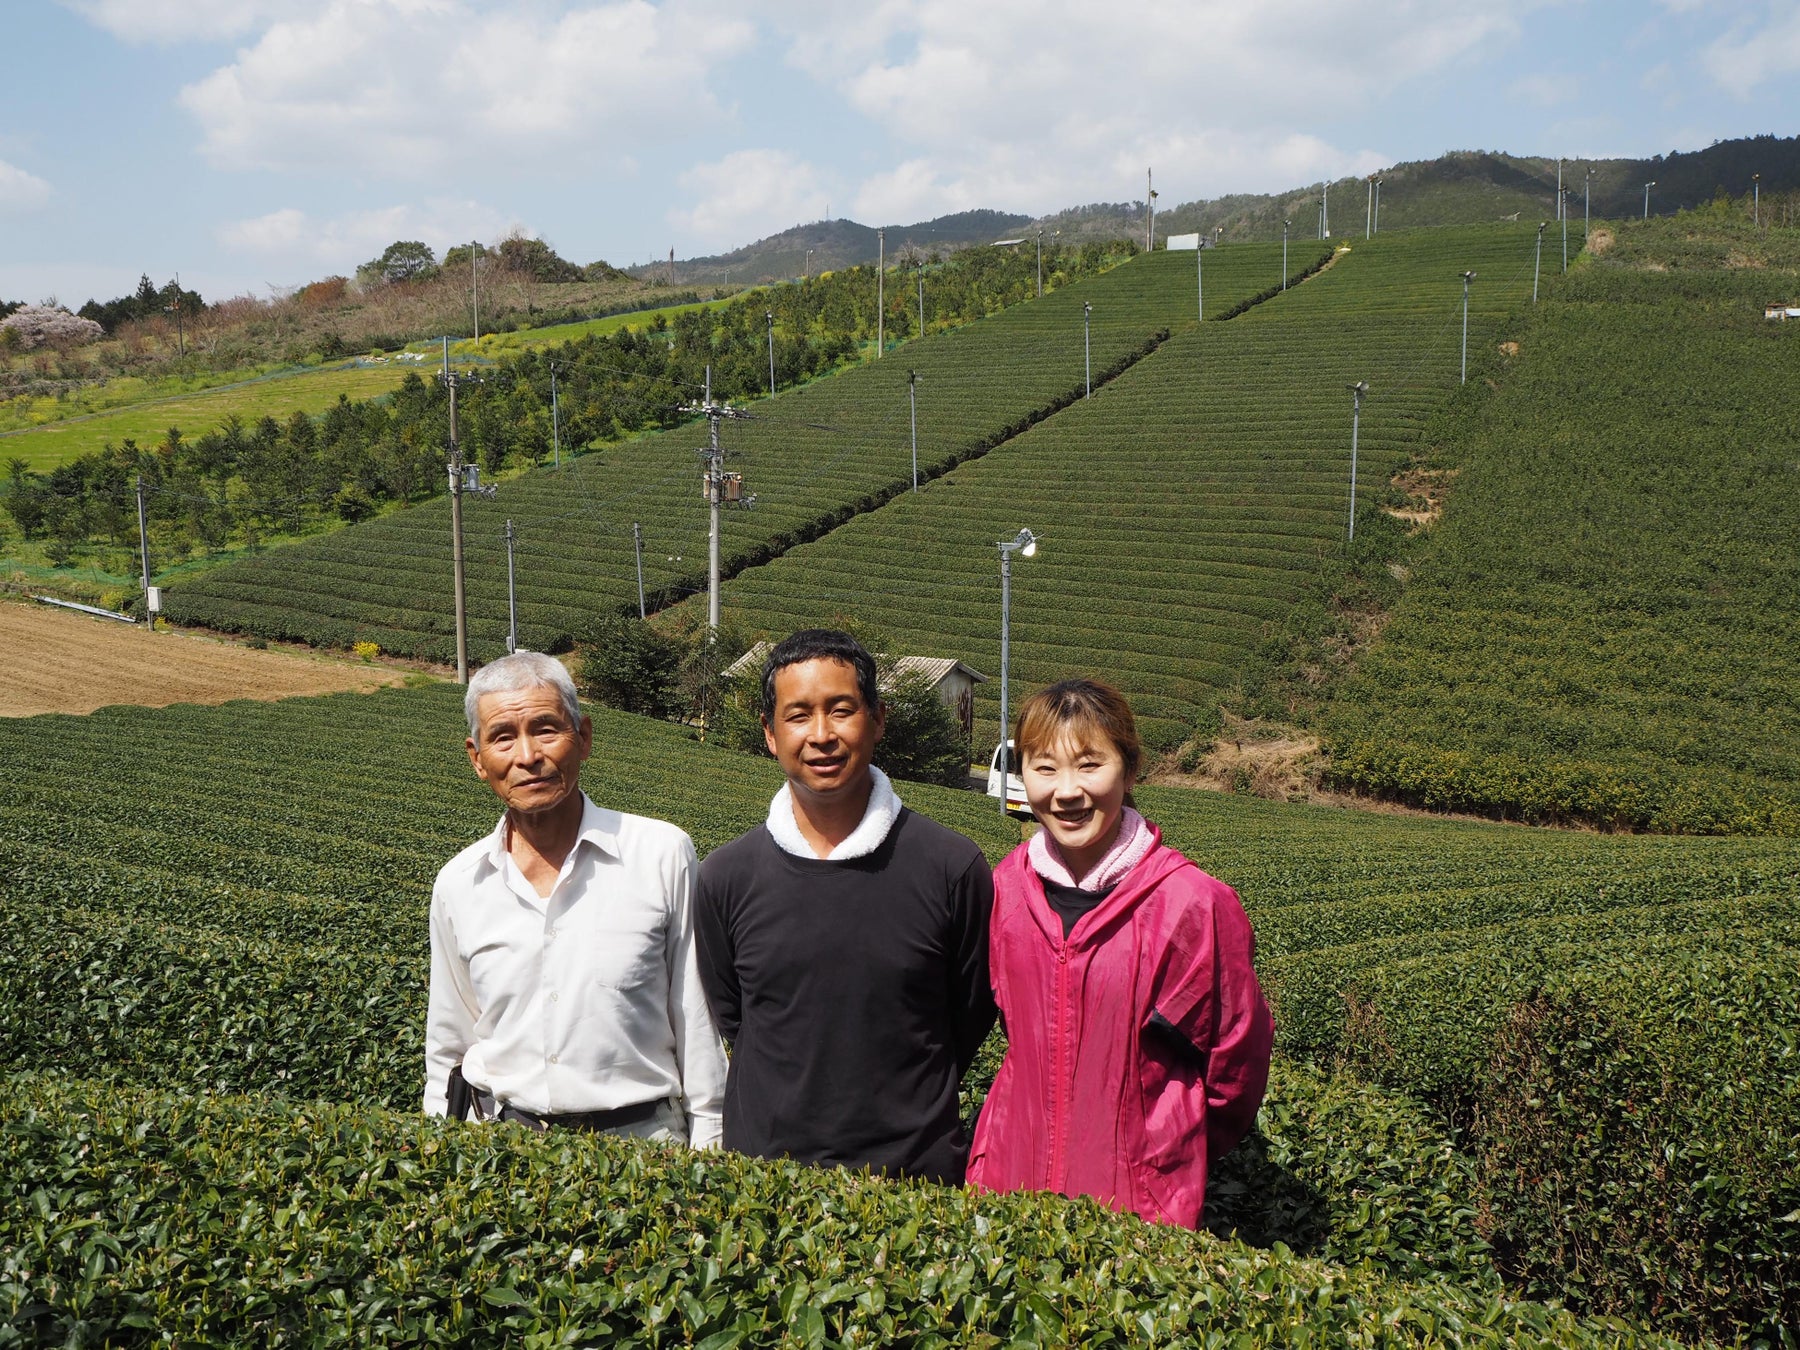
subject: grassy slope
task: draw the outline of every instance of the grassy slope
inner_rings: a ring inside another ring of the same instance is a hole
[[[81,412],[65,416],[66,405],[50,399],[16,399],[0,404],[0,416],[9,429],[0,432],[0,461],[23,457],[31,469],[41,471],[129,437],[143,447],[159,442],[171,426],[178,426],[189,441],[217,428],[230,415],[250,424],[266,414],[284,422],[293,412],[322,413],[342,395],[361,400],[390,391],[410,369],[428,376],[434,372],[440,348],[434,343],[413,343],[406,351],[423,359],[385,356],[319,367],[218,373],[196,388],[190,380],[115,379],[76,396]],[[608,316],[604,318],[490,335],[451,342],[452,359],[467,361],[494,360],[508,353],[646,325],[703,306],[696,303]]]
[[[908,370],[919,372],[919,454],[922,471],[955,463],[1077,395],[1083,387],[1082,304],[1091,301],[1094,375],[1128,361],[1192,311],[1191,254],[1147,257],[965,327],[908,344],[883,359],[752,406],[754,420],[729,423],[721,435],[758,502],[754,512],[725,511],[722,552],[728,568],[757,560],[870,505],[907,482],[909,474]],[[515,521],[521,631],[527,645],[554,646],[596,610],[636,598],[631,522],[643,522],[647,589],[693,587],[704,579],[707,513],[696,489],[703,428],[694,426],[635,440],[505,484],[495,502],[471,501],[465,516],[473,655],[479,660],[504,649],[507,562],[500,536],[503,519]],[[297,547],[276,552],[174,588],[171,614],[180,619],[338,644],[366,636],[391,651],[445,656],[452,631],[447,502],[436,501]],[[1212,292],[1221,306],[1266,286],[1277,251],[1248,245],[1220,257]]]
[[[1460,270],[1474,266],[1485,278],[1472,299],[1473,340],[1491,340],[1499,320],[1529,294],[1532,231],[1514,225],[1390,234],[1340,255],[1330,269],[1230,322],[1192,325],[1089,402],[1078,403],[974,464],[729,583],[726,607],[745,627],[777,632],[844,613],[872,621],[909,651],[958,656],[998,676],[998,569],[994,543],[1027,525],[1046,537],[1037,558],[1014,564],[1012,677],[1026,688],[1074,673],[1100,674],[1122,683],[1156,745],[1179,744],[1225,689],[1264,627],[1306,596],[1324,552],[1341,547],[1349,507],[1349,381],[1365,378],[1374,386],[1361,417],[1359,497],[1376,497],[1428,414],[1454,389],[1460,341]],[[993,736],[998,682],[982,687],[977,708]],[[1191,255],[1164,254],[1160,264],[1191,270]]]
[[[1800,829],[1800,693],[1788,655],[1800,633],[1800,561],[1792,545],[1800,504],[1800,443],[1785,396],[1800,330],[1762,318],[1764,300],[1789,298],[1800,286],[1800,240],[1693,217],[1621,228],[1620,245],[1552,291],[1523,336],[1523,353],[1452,453],[1463,468],[1447,513],[1384,637],[1339,696],[1327,720],[1344,780],[1435,805],[1676,829]]]
[[[357,400],[389,392],[410,366],[326,368],[270,377],[228,387],[158,399],[115,410],[50,423],[0,439],[0,459],[23,458],[30,469],[41,471],[129,438],[146,450],[163,440],[170,427],[179,427],[187,440],[214,430],[232,415],[249,424],[269,415],[284,423],[295,411],[320,414],[337,402],[341,394]]]

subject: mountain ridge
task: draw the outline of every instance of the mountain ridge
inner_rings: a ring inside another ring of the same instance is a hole
[[[1344,238],[1374,227],[1377,197],[1368,184],[1380,178],[1380,225],[1391,228],[1474,223],[1514,216],[1556,220],[1557,158],[1460,149],[1426,160],[1399,162],[1366,177],[1345,177],[1268,194],[1228,194],[1183,202],[1156,213],[1155,239],[1192,231],[1232,239],[1279,239],[1285,219],[1295,239],[1320,233],[1319,200],[1329,191],[1331,234]],[[1641,158],[1562,159],[1570,221],[1582,218],[1585,203],[1596,219],[1640,214],[1644,184],[1653,182],[1648,214],[1665,215],[1706,204],[1720,195],[1748,198],[1755,173],[1769,209],[1800,221],[1800,138],[1767,134],[1717,141],[1702,150]],[[721,254],[640,264],[626,269],[632,276],[683,285],[771,282],[877,261],[878,228],[839,218],[797,225]],[[1038,217],[995,210],[971,210],[908,225],[883,226],[887,259],[990,243],[1005,237],[1083,242],[1145,237],[1145,203],[1138,201],[1088,203]]]

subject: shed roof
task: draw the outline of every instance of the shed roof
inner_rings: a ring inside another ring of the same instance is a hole
[[[913,672],[921,676],[935,688],[954,672],[961,672],[974,683],[986,683],[989,677],[956,658],[913,656],[901,656],[892,663],[895,673]],[[754,644],[725,670],[727,678],[734,678],[755,673],[772,649],[772,644],[764,639]]]

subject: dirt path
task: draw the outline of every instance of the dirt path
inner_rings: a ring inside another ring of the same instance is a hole
[[[0,603],[0,716],[26,716],[49,712],[85,713],[110,704],[161,706],[178,702],[216,703],[238,698],[270,699],[342,691],[365,691],[402,682],[408,672],[348,660],[257,650],[181,633],[148,633],[141,627],[38,604]]]

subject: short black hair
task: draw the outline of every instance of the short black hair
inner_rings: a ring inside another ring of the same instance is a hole
[[[806,629],[794,633],[775,646],[765,660],[762,673],[761,696],[761,715],[764,721],[773,719],[775,709],[775,682],[777,673],[788,666],[818,659],[835,660],[853,666],[860,694],[867,708],[874,709],[881,705],[875,660],[856,638],[845,632],[828,629]]]

